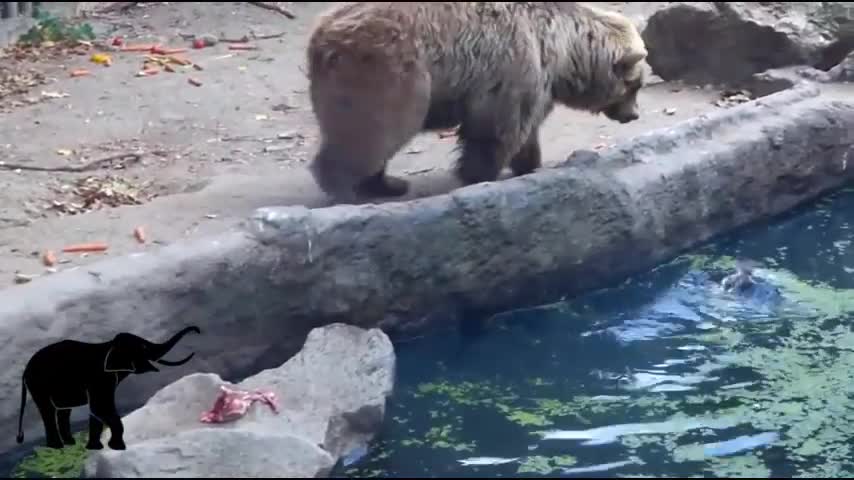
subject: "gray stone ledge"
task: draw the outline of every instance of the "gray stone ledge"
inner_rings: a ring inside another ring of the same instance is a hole
[[[260,209],[242,230],[172,245],[158,251],[109,260],[0,291],[0,353],[5,367],[0,373],[0,429],[9,433],[0,439],[0,451],[14,444],[23,368],[30,355],[40,347],[63,338],[102,342],[125,330],[158,342],[187,325],[200,325],[203,335],[189,335],[176,350],[193,349],[197,356],[187,365],[127,379],[117,391],[121,407],[138,408],[158,389],[194,371],[215,372],[230,381],[279,365],[298,350],[311,328],[337,322],[383,328],[391,334],[420,329],[473,315],[533,304],[602,287],[649,268],[697,244],[751,222],[762,220],[837,188],[854,178],[854,169],[847,167],[854,142],[854,104],[824,99],[814,86],[805,85],[641,136],[603,155],[596,164],[581,162],[491,184],[474,185],[443,195],[408,202],[315,209],[280,207]],[[42,436],[41,424],[30,398],[25,419],[28,441]]]

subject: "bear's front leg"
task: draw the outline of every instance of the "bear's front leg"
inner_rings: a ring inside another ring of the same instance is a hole
[[[536,121],[543,109],[539,98],[536,94],[517,87],[515,94],[512,87],[508,86],[501,89],[492,91],[478,102],[471,105],[460,127],[458,135],[462,150],[457,169],[457,175],[464,184],[497,181],[504,167],[508,166],[514,158],[524,159],[529,164],[539,162],[539,147],[535,130]]]

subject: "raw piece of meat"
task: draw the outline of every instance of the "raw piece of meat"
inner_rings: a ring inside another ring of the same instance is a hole
[[[221,385],[219,394],[211,410],[203,412],[199,420],[204,423],[222,423],[236,420],[244,416],[248,411],[251,405],[257,401],[265,403],[272,409],[274,413],[278,413],[278,407],[275,393],[271,391],[257,390],[253,392],[228,388],[224,385]]]

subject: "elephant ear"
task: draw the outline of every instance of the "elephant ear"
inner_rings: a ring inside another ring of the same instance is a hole
[[[104,371],[112,373],[115,372],[135,372],[135,366],[130,355],[119,347],[114,345],[110,347],[106,355],[104,365]]]

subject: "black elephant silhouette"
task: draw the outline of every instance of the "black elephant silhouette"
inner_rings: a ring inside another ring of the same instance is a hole
[[[95,450],[102,449],[101,437],[105,423],[112,433],[108,445],[115,450],[124,450],[123,425],[116,408],[114,395],[119,383],[132,373],[139,374],[159,371],[150,361],[154,361],[167,366],[178,366],[186,363],[193,357],[194,353],[179,361],[170,361],[161,359],[189,332],[202,333],[198,327],[192,326],[182,330],[163,343],[154,343],[129,333],[119,333],[112,340],[101,343],[89,343],[72,340],[64,340],[44,347],[32,356],[24,369],[17,443],[23,443],[23,418],[28,389],[39,411],[44,424],[47,447],[60,449],[75,442],[71,434],[70,417],[72,408],[89,404],[90,409],[88,449]]]

